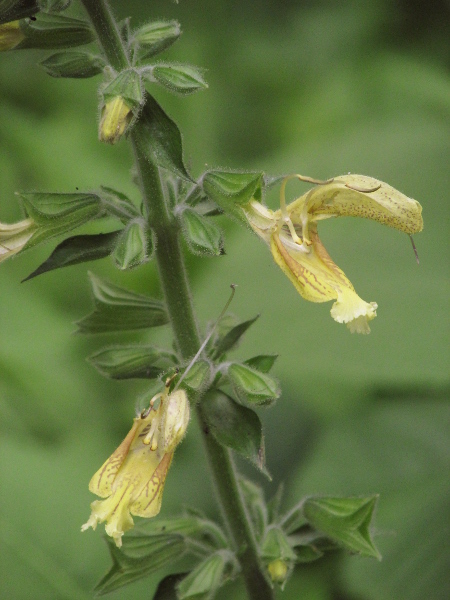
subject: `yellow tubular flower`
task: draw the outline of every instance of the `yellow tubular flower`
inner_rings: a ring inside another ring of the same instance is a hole
[[[423,227],[420,204],[381,181],[360,175],[346,175],[324,182],[315,182],[319,184],[289,205],[285,205],[284,191],[287,180],[294,177],[314,183],[314,180],[296,174],[284,180],[281,187],[281,209],[274,212],[253,201],[242,207],[253,230],[270,246],[274,259],[302,296],[311,302],[322,302],[336,300],[331,309],[331,315],[337,322],[346,323],[351,332],[370,333],[369,321],[376,317],[377,304],[364,302],[356,293],[352,285],[341,269],[334,263],[319,239],[317,231],[317,221],[338,216],[360,216],[375,220],[411,235],[420,232]]]
[[[6,224],[0,223],[0,262],[21,251],[32,236],[36,228],[33,219],[26,219],[22,221],[14,224]]]
[[[91,506],[92,512],[90,518],[82,527],[82,532],[91,527],[95,530],[97,524],[106,521],[105,531],[115,542],[119,548],[122,544],[122,535],[134,525],[131,515],[149,518],[157,515],[160,510],[165,479],[170,466],[175,448],[181,441],[185,433],[189,420],[189,404],[186,394],[182,389],[169,395],[167,387],[164,392],[156,395],[150,402],[150,407],[135,418],[132,428],[122,443],[91,479],[89,486],[90,491],[106,499],[92,502]]]
[[[19,20],[11,21],[11,22],[0,25],[0,51],[10,50],[14,48],[24,40],[25,36],[20,27]]]

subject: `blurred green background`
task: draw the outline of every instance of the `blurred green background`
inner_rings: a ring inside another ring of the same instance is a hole
[[[286,483],[286,507],[308,494],[380,494],[375,539],[383,555],[383,562],[337,555],[298,570],[281,595],[286,600],[443,600],[449,597],[448,562],[448,403],[448,287],[447,239],[450,141],[449,10],[445,0],[425,2],[404,0],[277,2],[265,0],[205,2],[113,1],[118,17],[132,16],[133,27],[150,18],[179,18],[185,33],[164,58],[206,67],[209,90],[181,100],[155,88],[155,95],[183,130],[186,160],[196,177],[208,167],[262,169],[271,174],[296,172],[322,179],[352,171],[380,178],[422,203],[426,229],[415,239],[421,262],[417,267],[408,237],[378,224],[350,218],[326,221],[319,227],[326,247],[366,301],[377,301],[379,308],[370,336],[353,336],[329,317],[330,304],[311,304],[301,299],[257,238],[236,224],[218,218],[226,233],[226,255],[215,259],[188,258],[195,305],[203,327],[221,311],[231,282],[240,285],[231,310],[243,319],[262,314],[235,355],[244,358],[260,353],[279,353],[274,373],[282,383],[283,395],[274,408],[259,411],[265,426],[267,462],[274,479],[270,485],[244,464],[271,496],[281,481]],[[129,430],[137,398],[146,388],[146,382],[106,382],[84,359],[99,348],[123,339],[168,344],[171,338],[166,328],[122,336],[73,336],[74,322],[91,310],[86,264],[50,273],[26,283],[19,282],[46,258],[53,247],[46,246],[0,265],[0,293],[1,533],[2,541],[1,578],[4,599],[86,599],[111,562],[100,532],[79,533],[89,514],[88,480]],[[15,190],[75,191],[109,185],[139,198],[130,178],[131,157],[126,142],[112,148],[97,143],[97,80],[51,80],[35,63],[49,53],[20,51],[0,55],[0,168],[1,176],[0,221],[11,222],[22,217],[14,195]],[[197,427],[194,420],[178,452],[166,484],[162,514],[173,515],[187,504],[217,515]],[[131,273],[118,273],[107,259],[87,266],[96,273],[139,291],[160,294],[153,264]],[[153,577],[116,592],[114,599],[151,598],[159,577]],[[227,585],[219,597],[223,599],[243,598],[240,585]],[[276,207],[276,192],[267,202]],[[88,230],[104,231],[102,223]],[[303,191],[292,184],[291,194]]]

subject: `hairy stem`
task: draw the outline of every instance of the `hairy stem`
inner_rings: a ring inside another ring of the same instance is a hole
[[[175,220],[168,210],[164,195],[158,166],[150,161],[148,156],[143,155],[132,132],[131,137],[138,175],[150,226],[156,235],[157,241],[155,254],[164,295],[176,343],[180,354],[185,360],[196,354],[201,342],[193,309],[188,280],[180,244],[180,229]],[[253,600],[273,600],[274,596],[257,552],[257,546],[254,534],[238,484],[236,473],[229,451],[218,444],[209,433],[205,424],[200,403],[197,409],[215,487],[223,515],[237,551],[249,597]],[[98,35],[99,41],[112,65],[117,69],[124,68],[129,64],[117,27],[105,0],[82,0],[86,10]],[[138,121],[135,128],[140,126]]]

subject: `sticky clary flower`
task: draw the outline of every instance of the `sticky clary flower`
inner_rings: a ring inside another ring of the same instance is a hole
[[[175,448],[181,441],[185,433],[189,420],[189,403],[185,392],[181,389],[169,395],[167,386],[165,391],[153,397],[150,403],[150,407],[135,418],[132,428],[122,443],[91,479],[89,486],[90,492],[107,499],[91,503],[92,512],[88,521],[81,528],[82,532],[91,527],[95,529],[98,523],[106,521],[105,531],[115,542],[119,548],[122,544],[122,535],[133,526],[132,515],[150,518],[157,515],[160,510],[165,479],[170,466]]]
[[[0,25],[0,51],[10,50],[14,48],[24,40],[25,36],[20,27],[19,19]]]
[[[255,200],[242,207],[252,228],[270,247],[275,261],[306,300],[317,302],[335,301],[331,309],[331,315],[337,322],[346,323],[351,332],[370,333],[369,321],[376,317],[377,303],[367,303],[357,295],[352,285],[341,269],[333,262],[318,237],[317,222],[323,219],[340,216],[360,216],[374,220],[409,234],[421,232],[423,225],[420,204],[404,195],[387,184],[375,179],[360,175],[344,175],[324,182],[320,182],[294,174],[283,181],[280,194],[281,208],[276,211],[271,211]],[[286,207],[284,193],[287,180],[294,178],[319,184]]]
[[[14,224],[6,224],[0,223],[0,262],[21,251],[32,236],[36,228],[34,221],[29,218]]]

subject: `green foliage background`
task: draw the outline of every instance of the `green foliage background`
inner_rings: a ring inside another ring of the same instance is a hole
[[[262,313],[237,353],[242,358],[264,352],[281,354],[273,373],[281,380],[284,392],[276,407],[261,412],[265,425],[268,469],[275,475],[268,496],[284,480],[290,504],[309,493],[354,494],[380,493],[376,541],[384,557],[383,563],[338,555],[298,570],[283,594],[284,599],[327,600],[443,600],[449,593],[445,546],[448,451],[445,436],[448,414],[446,400],[448,356],[448,272],[445,257],[449,181],[450,85],[444,57],[448,56],[448,4],[379,0],[366,3],[351,1],[270,2],[265,0],[200,3],[184,0],[180,2],[113,1],[118,16],[132,15],[132,25],[157,17],[180,19],[185,34],[165,57],[206,67],[209,91],[181,100],[155,88],[155,95],[182,128],[186,160],[196,176],[209,167],[259,168],[273,174],[296,172],[322,179],[351,171],[377,177],[422,202],[426,229],[416,238],[421,264],[417,266],[407,237],[377,224],[349,218],[324,222],[320,229],[324,244],[366,301],[377,301],[379,308],[370,336],[353,336],[329,317],[329,306],[305,303],[273,263],[267,249],[245,229],[219,218],[226,233],[226,255],[216,259],[189,258],[194,300],[203,327],[221,311],[231,282],[239,284],[232,311],[244,319]],[[50,273],[24,284],[19,283],[50,254],[50,245],[0,265],[0,290],[1,536],[2,540],[1,579],[5,599],[85,599],[110,562],[100,533],[79,533],[89,514],[88,480],[128,431],[134,413],[136,397],[146,389],[146,382],[107,382],[87,364],[84,357],[119,338],[72,335],[74,321],[91,310],[85,264]],[[97,143],[97,80],[53,80],[36,66],[36,58],[47,54],[19,51],[0,55],[0,166],[1,176],[0,221],[10,222],[21,217],[14,195],[15,190],[71,191],[93,189],[104,183],[138,197],[129,177],[131,158],[126,142],[114,148]],[[167,480],[162,515],[176,514],[182,505],[197,506],[212,515],[216,512],[196,424],[192,422]],[[159,294],[154,264],[130,273],[118,273],[107,259],[92,265],[94,272],[139,291]],[[154,577],[114,593],[117,599],[150,598],[159,578]],[[170,343],[164,328],[126,336],[131,340]],[[220,598],[242,598],[240,586],[227,586]],[[88,229],[106,232],[106,224]],[[267,201],[275,207],[276,194]]]

